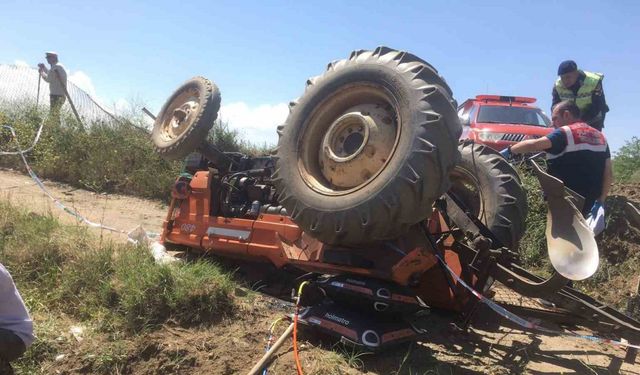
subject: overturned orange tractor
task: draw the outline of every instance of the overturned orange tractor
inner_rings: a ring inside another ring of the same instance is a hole
[[[568,287],[566,274],[558,272],[545,281],[517,266],[517,244],[525,229],[526,199],[516,171],[493,149],[472,143],[458,143],[461,129],[452,92],[445,81],[431,65],[413,54],[380,47],[372,51],[354,51],[347,59],[330,63],[325,73],[309,79],[302,97],[290,104],[290,113],[284,125],[278,128],[279,142],[274,156],[255,157],[219,151],[205,141],[220,108],[220,93],[214,83],[200,77],[187,81],[169,98],[156,119],[152,136],[157,152],[169,159],[186,159],[184,172],[176,181],[161,240],[166,246],[179,245],[223,256],[269,262],[279,268],[287,266],[307,272],[306,278],[319,292],[315,299],[307,300],[303,318],[309,324],[341,336],[344,340],[373,349],[419,335],[421,331],[406,318],[425,308],[447,309],[468,318],[478,300],[471,292],[486,293],[496,280],[521,294],[551,301],[560,311],[553,315],[557,319],[601,328],[605,322],[610,332],[639,343],[640,323]],[[553,233],[573,233],[575,238],[584,239],[583,233],[569,220],[556,220]],[[572,197],[560,190],[558,203],[566,210],[549,216],[571,218]],[[563,185],[531,164],[550,190]],[[381,325],[359,326],[358,321],[371,321],[371,312],[379,313]]]

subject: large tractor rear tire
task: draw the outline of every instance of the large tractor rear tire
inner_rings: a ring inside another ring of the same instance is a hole
[[[448,175],[459,158],[457,143],[461,130],[450,88],[433,67],[415,55],[380,46],[373,51],[355,50],[348,59],[331,63],[323,75],[309,79],[304,93],[297,102],[290,103],[290,113],[284,127],[279,129],[278,160],[274,179],[280,200],[296,223],[306,232],[325,243],[349,246],[396,238],[404,233],[408,227],[428,217],[432,210],[433,201],[449,189]]]
[[[505,246],[513,250],[517,250],[518,244],[525,230],[525,222],[528,209],[526,195],[521,185],[520,179],[515,169],[496,151],[489,147],[471,142],[466,140],[458,146],[462,157],[459,163],[450,174],[451,187],[449,192],[456,196],[472,214],[480,219]]]
[[[155,121],[151,136],[156,150],[163,158],[171,160],[182,159],[197,149],[206,139],[209,131],[213,125],[220,107],[221,98],[219,90],[214,83],[204,77],[194,77],[181,85],[169,98],[163,106]]]

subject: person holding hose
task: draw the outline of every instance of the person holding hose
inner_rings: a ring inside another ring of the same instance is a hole
[[[604,77],[602,74],[579,70],[576,63],[572,60],[562,61],[558,68],[558,77],[552,91],[552,108],[561,101],[568,100],[575,102],[580,111],[580,119],[601,132],[604,127],[605,114],[609,111],[609,107],[607,106],[602,85],[602,81]]]
[[[50,109],[49,116],[59,124],[60,118],[60,110],[66,99],[67,77],[66,71],[62,64],[59,63],[57,52],[46,52],[45,57],[51,68],[49,69],[42,63],[38,64],[40,76],[47,82],[49,83],[50,99]]]
[[[578,207],[585,218],[590,217],[594,219],[599,216],[604,217],[604,209],[603,204],[609,192],[613,179],[610,151],[606,139],[602,133],[580,120],[580,108],[572,101],[566,100],[558,103],[553,109],[552,120],[555,130],[545,137],[522,141],[501,151],[502,156],[509,160],[515,154],[533,153],[543,151],[547,152],[548,168],[548,173],[561,180],[565,185],[585,198],[584,207]]]

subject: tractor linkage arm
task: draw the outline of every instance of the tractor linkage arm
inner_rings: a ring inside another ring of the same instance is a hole
[[[580,325],[609,336],[623,338],[636,345],[640,343],[640,322],[567,285],[569,280],[554,271],[550,278],[544,279],[529,272],[517,264],[517,254],[503,246],[500,242],[482,222],[469,212],[464,210],[456,196],[448,194],[435,204],[451,228],[451,234],[455,239],[452,248],[459,256],[462,264],[467,264],[478,278],[473,288],[482,293],[486,293],[494,280],[523,296],[543,299],[553,304],[554,309],[536,309],[510,305],[504,306],[513,312],[533,317],[542,318],[562,324]],[[626,361],[634,360],[637,352],[635,348],[628,348]],[[477,234],[473,242],[469,245],[468,236],[461,228]],[[472,314],[475,309],[470,307],[466,310]],[[464,320],[469,322],[469,316]]]

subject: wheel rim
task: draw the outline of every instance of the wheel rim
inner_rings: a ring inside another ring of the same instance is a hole
[[[457,167],[450,173],[451,189],[450,187],[450,192],[456,196],[464,204],[464,208],[470,211],[472,215],[479,218],[481,221],[486,222],[482,193],[479,182],[475,176],[467,170]]]
[[[399,119],[396,102],[388,91],[380,86],[360,83],[347,86],[339,90],[316,106],[305,126],[298,145],[300,152],[298,167],[301,175],[306,184],[314,190],[325,195],[343,195],[366,186],[383,170],[391,158],[397,145],[400,132]]]
[[[160,132],[161,138],[166,142],[170,142],[179,138],[186,132],[196,119],[200,108],[200,91],[194,88],[191,88],[179,94],[169,105],[163,115]]]

